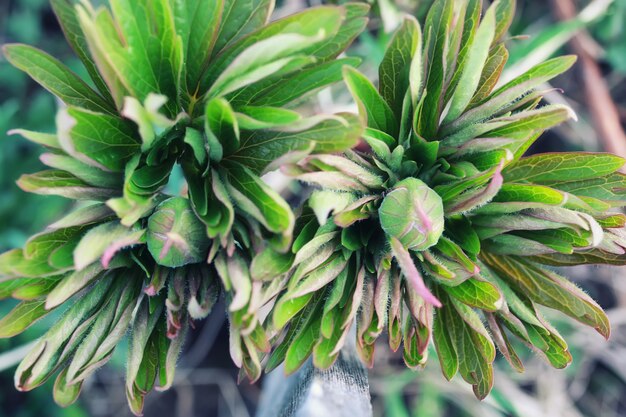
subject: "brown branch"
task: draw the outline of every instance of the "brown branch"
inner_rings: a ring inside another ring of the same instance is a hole
[[[595,128],[605,150],[626,158],[626,134],[620,122],[619,112],[611,96],[608,86],[596,61],[588,49],[589,36],[585,31],[573,37],[569,44],[579,58],[579,67],[582,77],[587,104]],[[573,0],[552,0],[554,13],[559,20],[569,20],[575,18],[577,14],[576,7]]]

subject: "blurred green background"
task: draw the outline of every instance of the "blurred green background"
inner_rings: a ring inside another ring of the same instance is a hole
[[[463,417],[468,416],[493,417],[617,417],[626,415],[626,287],[623,268],[582,267],[565,271],[606,308],[613,323],[613,337],[608,343],[589,330],[568,321],[556,322],[571,346],[575,363],[564,371],[552,370],[529,352],[525,360],[527,373],[517,374],[502,361],[497,363],[496,387],[490,397],[481,403],[474,399],[469,387],[457,380],[449,383],[441,376],[435,359],[423,371],[416,373],[404,369],[399,358],[383,349],[378,349],[375,369],[369,372],[375,416]],[[511,56],[507,69],[509,75],[518,73],[544,59],[560,53],[584,54],[574,69],[553,82],[564,91],[555,90],[546,96],[550,102],[566,102],[578,113],[579,121],[562,126],[542,138],[532,151],[571,150],[619,150],[626,147],[624,128],[626,124],[626,0],[518,0],[518,12],[511,35],[529,35],[528,39],[517,38],[510,41]],[[14,183],[21,174],[38,170],[40,149],[20,138],[6,134],[13,127],[53,133],[58,101],[0,57],[0,251],[20,246],[30,234],[37,232],[66,211],[68,202],[60,198],[36,196],[22,192]],[[260,394],[260,385],[236,384],[236,371],[230,363],[223,317],[214,315],[198,327],[188,342],[179,369],[180,382],[169,392],[148,397],[145,416],[252,416]],[[46,327],[46,323],[39,323],[17,338],[0,341],[0,417],[36,417],[127,416],[123,386],[123,347],[117,351],[118,357],[86,385],[78,403],[65,410],[53,404],[50,385],[29,393],[17,393],[13,387],[14,357]],[[62,60],[78,73],[84,75],[83,69],[68,47],[46,0],[0,0],[0,43],[21,42],[35,45]],[[432,0],[378,0],[373,6],[373,17],[368,29],[347,53],[364,58],[362,70],[374,79],[391,30],[399,23],[403,12],[413,13],[421,19]],[[328,112],[352,108],[349,97],[340,86],[318,94],[318,106]],[[277,3],[276,16],[284,16],[321,1],[285,0]],[[14,304],[4,300],[0,304],[0,314],[5,314]]]

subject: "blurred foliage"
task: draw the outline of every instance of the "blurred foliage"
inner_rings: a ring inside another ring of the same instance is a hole
[[[626,75],[626,0],[614,0],[608,11],[597,23],[592,26],[592,32],[605,50],[605,59],[612,69]]]
[[[57,218],[66,206],[66,200],[54,197],[50,198],[23,193],[14,183],[21,173],[35,171],[43,165],[38,161],[39,149],[20,138],[8,135],[7,131],[19,127],[45,132],[53,131],[57,105],[50,94],[36,85],[27,75],[13,67],[2,57],[0,63],[0,163],[2,167],[0,174],[0,224],[4,225],[0,231],[0,251],[22,245],[27,236],[43,227],[52,220]],[[63,39],[62,34],[50,10],[47,0],[0,1],[0,43],[15,42],[33,43],[39,45],[61,59],[67,59],[71,54]],[[77,67],[75,58],[71,58],[73,68]]]
[[[66,199],[28,194],[20,190],[15,183],[20,174],[39,170],[42,165],[38,159],[40,151],[36,146],[16,136],[11,136],[7,132],[14,128],[21,127],[43,132],[53,132],[57,106],[54,97],[34,83],[27,75],[13,67],[0,55],[0,167],[0,246],[0,251],[22,245],[27,237],[61,216],[68,204]],[[2,0],[0,4],[0,43],[19,42],[36,44],[69,63],[76,70],[80,70],[78,60],[74,58],[66,43],[46,0]],[[0,417],[29,417],[33,416],[68,417],[81,417],[88,415],[79,405],[65,409],[55,406],[50,391],[51,385],[47,391],[22,394],[13,389],[13,376],[11,370],[0,373]],[[5,353],[32,340],[42,333],[46,326],[42,321],[16,339],[0,339],[0,352]],[[0,309],[0,317],[12,309],[12,303],[3,303]]]

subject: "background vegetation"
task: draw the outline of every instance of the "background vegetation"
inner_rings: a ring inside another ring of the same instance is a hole
[[[382,349],[377,352],[376,369],[369,374],[376,415],[399,416],[492,416],[609,417],[626,415],[626,287],[623,268],[577,267],[563,272],[576,279],[607,311],[613,324],[613,337],[608,343],[588,329],[569,321],[558,321],[559,329],[570,343],[575,362],[565,371],[554,370],[528,355],[526,374],[516,374],[502,361],[497,363],[497,383],[492,394],[482,404],[476,401],[469,387],[459,381],[448,383],[442,377],[435,360],[422,372],[405,371],[399,358]],[[529,39],[512,39],[508,74],[516,74],[544,59],[564,50],[581,56],[575,68],[553,83],[564,90],[550,92],[549,101],[566,102],[576,110],[580,121],[563,125],[544,137],[532,151],[569,150],[608,150],[626,156],[626,7],[626,0],[518,0],[518,12],[512,35],[530,35]],[[22,245],[26,237],[62,215],[68,206],[63,199],[23,193],[14,184],[19,174],[38,170],[38,150],[26,141],[4,134],[10,129],[19,127],[46,132],[53,131],[57,103],[53,97],[0,57],[0,251]],[[145,415],[216,416],[244,416],[253,414],[262,385],[237,384],[236,371],[228,358],[227,337],[223,318],[213,314],[189,337],[177,376],[179,380],[171,392],[147,397]],[[129,416],[123,391],[122,362],[115,360],[88,383],[77,405],[63,411],[53,404],[49,388],[22,394],[13,389],[14,356],[42,330],[34,326],[18,338],[0,341],[0,416],[22,417],[39,416]],[[36,45],[64,61],[80,74],[84,72],[62,38],[62,34],[46,0],[1,0],[0,5],[0,43],[21,42]],[[347,53],[365,58],[361,70],[374,78],[391,30],[398,23],[401,10],[421,16],[427,8],[429,0],[379,0],[374,8],[374,17],[368,29]],[[319,93],[316,105],[328,112],[352,109],[349,96],[341,87]],[[281,16],[320,2],[314,1],[287,0],[277,4],[276,16]],[[0,314],[6,313],[12,306],[4,301],[0,306]]]

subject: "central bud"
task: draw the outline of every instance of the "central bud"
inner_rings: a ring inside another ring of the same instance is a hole
[[[444,211],[441,197],[421,180],[414,178],[407,178],[397,183],[395,187],[386,195],[379,209],[380,222],[383,229],[388,236],[397,238],[407,249],[418,251],[424,251],[437,243],[444,229]]]

